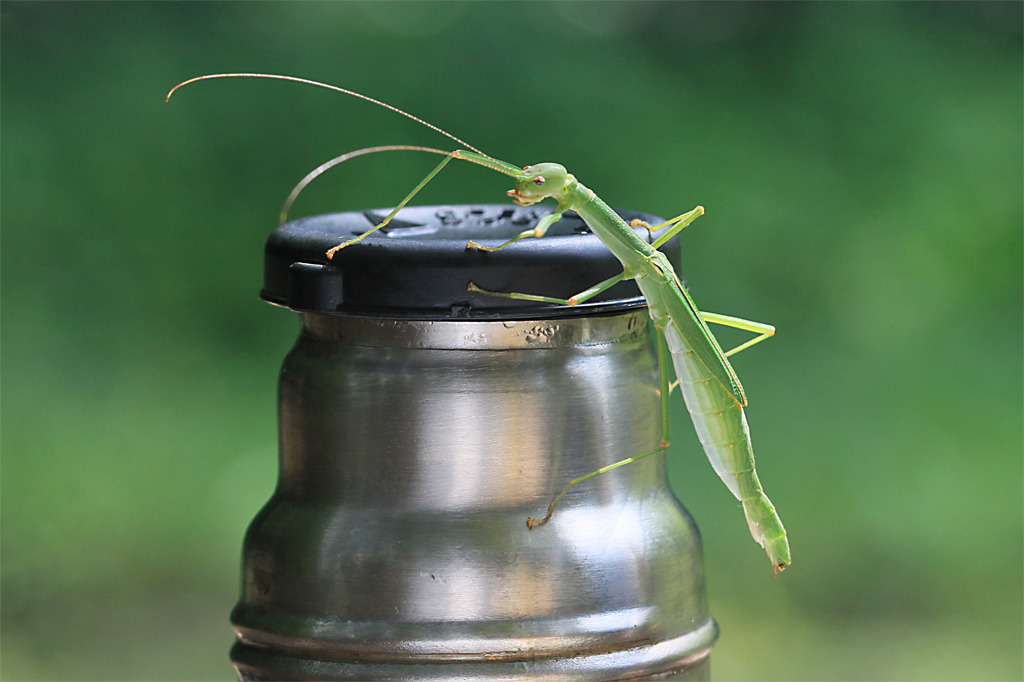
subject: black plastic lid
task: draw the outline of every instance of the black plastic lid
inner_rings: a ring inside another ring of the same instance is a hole
[[[546,207],[524,207],[505,205],[422,206],[402,209],[390,224],[359,243],[337,252],[332,261],[326,258],[326,250],[381,223],[391,209],[372,210],[313,216],[292,221],[274,230],[266,242],[263,300],[301,312],[406,319],[530,319],[599,314],[640,307],[646,304],[633,280],[622,282],[585,303],[572,307],[495,297],[466,291],[469,280],[486,290],[528,293],[565,299],[622,271],[622,266],[576,214],[570,211],[554,224],[543,239],[526,239],[498,252],[465,249],[470,239],[492,247],[533,226],[553,209]],[[639,212],[619,211],[626,222],[638,218],[653,226],[663,219]],[[663,248],[678,268],[678,247],[674,240]],[[649,241],[647,229],[637,228],[637,234]]]

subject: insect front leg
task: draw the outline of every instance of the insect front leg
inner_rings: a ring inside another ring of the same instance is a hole
[[[418,184],[413,189],[388,215],[382,222],[363,233],[328,250],[326,253],[328,259],[332,259],[335,253],[349,246],[362,240],[374,232],[386,226],[401,209],[453,159],[459,156],[458,150],[449,154]]]

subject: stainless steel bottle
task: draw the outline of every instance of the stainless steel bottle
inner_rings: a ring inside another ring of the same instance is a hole
[[[466,252],[466,240],[502,239],[529,227],[541,211],[500,206],[418,208],[402,212],[387,234],[341,252],[329,265],[322,252],[383,216],[376,212],[322,216],[285,225],[268,240],[265,298],[301,312],[302,334],[283,366],[280,381],[280,475],[276,491],[252,523],[245,540],[242,597],[231,617],[239,638],[231,654],[240,679],[412,680],[544,680],[706,679],[708,655],[718,632],[706,606],[700,540],[693,521],[668,488],[663,457],[655,456],[591,479],[568,492],[549,524],[529,531],[525,519],[541,515],[569,479],[658,446],[661,437],[656,353],[645,307],[630,282],[577,309],[466,293],[469,279],[486,289],[567,296],[617,272],[618,265],[577,219],[566,217],[544,240],[527,240],[499,253]]]

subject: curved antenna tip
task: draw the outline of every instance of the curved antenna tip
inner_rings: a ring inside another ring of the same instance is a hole
[[[165,101],[169,100],[174,91],[184,86],[197,81],[225,78],[259,78],[295,82],[331,90],[363,100],[392,111],[420,124],[485,157],[490,158],[487,154],[476,148],[459,138],[436,126],[405,111],[387,103],[362,94],[357,92],[311,79],[293,76],[250,72],[238,72],[236,73],[221,73],[211,74],[195,77],[178,84],[169,92]]]

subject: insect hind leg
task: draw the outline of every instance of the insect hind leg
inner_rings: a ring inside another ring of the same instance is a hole
[[[566,485],[550,505],[545,516],[539,519],[531,517],[527,519],[527,527],[531,530],[548,522],[551,518],[558,504],[570,488],[591,478],[664,451],[669,447],[669,422],[668,415],[670,387],[667,371],[668,364],[667,353],[663,339],[659,337],[657,343],[659,370],[660,402],[660,410],[662,437],[661,442],[657,448],[633,457],[624,459],[572,480]]]
[[[701,311],[700,315],[706,322],[739,329],[759,334],[758,336],[739,345],[724,353],[725,357],[730,357],[774,335],[776,330],[774,326],[767,324],[725,315]]]

